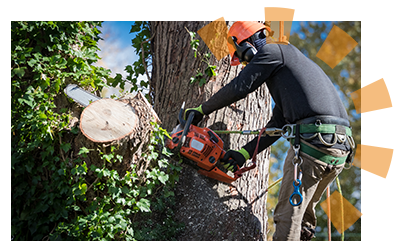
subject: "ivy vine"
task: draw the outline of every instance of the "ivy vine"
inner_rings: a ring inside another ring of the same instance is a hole
[[[207,65],[206,69],[205,69],[204,73],[197,69],[197,71],[196,75],[190,78],[190,84],[192,84],[198,82],[200,87],[207,83],[207,77],[212,77],[218,75],[215,71],[216,67],[216,65],[212,65],[210,61],[211,57],[211,53],[201,53],[198,49],[198,47],[200,43],[198,39],[196,39],[196,32],[188,31],[190,30],[186,29],[190,36],[190,46],[194,52],[194,57],[197,58],[197,55],[201,56],[201,61]]]

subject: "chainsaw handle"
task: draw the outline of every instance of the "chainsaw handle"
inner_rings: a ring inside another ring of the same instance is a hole
[[[189,115],[188,119],[185,122],[185,124],[181,138],[178,144],[178,149],[180,150],[181,147],[184,143],[186,139],[187,134],[188,134],[191,123],[192,122],[194,117],[194,113],[192,111]]]
[[[179,122],[182,127],[185,127],[186,121],[184,119],[184,112],[185,102],[183,102],[183,103],[180,110],[178,117]]]
[[[223,159],[226,153],[226,151],[224,150],[222,150],[220,158],[222,159],[222,157]],[[239,171],[241,169],[237,164],[237,169],[239,170],[235,171],[235,173]],[[228,161],[231,159],[233,160],[233,158],[229,158]],[[235,175],[236,177],[236,174]]]

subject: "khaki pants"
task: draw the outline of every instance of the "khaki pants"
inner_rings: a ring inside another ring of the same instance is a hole
[[[306,226],[315,230],[316,222],[315,207],[320,200],[325,190],[335,178],[339,175],[343,168],[344,164],[337,166],[329,165],[301,152],[300,155],[303,161],[300,167],[303,172],[302,183],[300,187],[300,191],[303,197],[302,203],[298,206],[293,206],[289,203],[289,199],[294,190],[293,184],[294,178],[294,168],[292,161],[294,155],[294,151],[291,145],[288,152],[283,169],[283,177],[279,193],[278,202],[274,214],[274,220],[276,224],[276,229],[272,239],[275,241],[299,241],[300,239],[302,226]],[[327,154],[337,157],[342,157],[347,155],[349,152],[337,149],[325,149],[319,148],[319,150]],[[301,141],[309,146],[305,141]]]

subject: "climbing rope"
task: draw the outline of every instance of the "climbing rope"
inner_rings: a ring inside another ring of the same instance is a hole
[[[339,194],[340,194],[340,200],[341,222],[341,241],[344,241],[344,205],[342,192],[340,182],[338,175],[336,178],[336,182]],[[330,187],[328,186],[326,191],[327,201],[327,213],[328,217],[327,221],[328,227],[328,241],[331,241],[331,213],[331,206],[330,197]]]
[[[339,194],[340,194],[340,198],[341,212],[341,241],[344,241],[344,205],[342,192],[339,178],[337,175],[336,182],[337,186]]]

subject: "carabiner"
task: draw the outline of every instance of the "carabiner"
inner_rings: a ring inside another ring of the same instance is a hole
[[[263,134],[271,136],[281,136],[284,131],[282,129],[278,128],[266,128]]]
[[[292,206],[298,206],[302,203],[303,199],[303,197],[300,192],[299,189],[299,188],[301,184],[301,180],[299,179],[298,179],[295,181],[293,181],[294,191],[290,197],[289,201]],[[298,195],[300,199],[301,200],[297,203],[294,203],[293,200],[296,195]],[[296,184],[297,181],[297,185]]]

